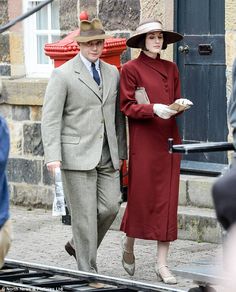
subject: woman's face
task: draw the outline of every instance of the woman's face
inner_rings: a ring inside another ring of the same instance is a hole
[[[145,43],[145,44],[147,51],[153,54],[160,54],[163,44],[164,41],[163,34],[162,32],[157,31],[155,32],[151,32],[146,34]]]

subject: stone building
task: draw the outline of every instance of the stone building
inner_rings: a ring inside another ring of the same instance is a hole
[[[176,29],[178,21],[176,11],[180,4],[188,0],[74,0],[56,0],[35,14],[23,21],[18,23],[0,35],[0,72],[2,81],[0,101],[0,113],[7,119],[11,134],[11,149],[8,170],[8,176],[12,202],[17,204],[48,207],[52,204],[52,183],[45,168],[43,160],[43,149],[40,131],[41,110],[45,88],[54,63],[44,53],[43,48],[45,43],[51,43],[66,36],[69,32],[75,30],[78,26],[78,17],[81,11],[87,11],[90,17],[99,17],[102,21],[106,30],[116,36],[127,38],[132,32],[140,21],[149,17],[155,17],[161,20],[165,28],[171,30]],[[225,103],[231,91],[231,73],[233,60],[236,55],[236,5],[234,0],[216,0],[224,6],[225,76],[227,77]],[[0,27],[39,4],[44,0],[0,0]],[[163,58],[174,60],[176,55],[177,47],[170,46],[163,54]],[[127,60],[136,56],[137,52],[128,50],[122,56],[123,64]],[[195,1],[201,5],[207,1]]]

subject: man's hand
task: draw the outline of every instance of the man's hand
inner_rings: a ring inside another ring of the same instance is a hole
[[[154,104],[153,109],[154,113],[158,116],[163,119],[168,119],[172,116],[178,113],[177,112],[177,111],[170,109],[167,105],[161,104]]]
[[[54,176],[55,170],[56,168],[60,168],[61,166],[61,162],[59,161],[55,161],[47,163],[47,168],[48,170],[51,174],[52,175]]]
[[[119,160],[119,169],[121,170],[123,166],[124,162],[124,160]]]

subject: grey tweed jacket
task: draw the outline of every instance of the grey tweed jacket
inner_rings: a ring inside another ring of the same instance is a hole
[[[62,169],[79,170],[89,170],[95,168],[100,159],[103,145],[104,131],[106,127],[107,138],[109,146],[112,162],[115,169],[119,169],[119,159],[127,159],[126,135],[125,118],[119,108],[119,73],[116,67],[100,60],[100,68],[103,81],[103,97],[101,94],[96,83],[81,60],[79,54],[53,71],[46,90],[43,107],[42,118],[42,138],[44,147],[45,163],[60,160],[62,163]]]

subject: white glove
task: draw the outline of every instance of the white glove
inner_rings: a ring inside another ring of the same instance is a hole
[[[166,119],[168,119],[173,115],[177,114],[177,111],[170,109],[167,105],[161,104],[154,104],[153,109],[154,113],[161,118]]]

